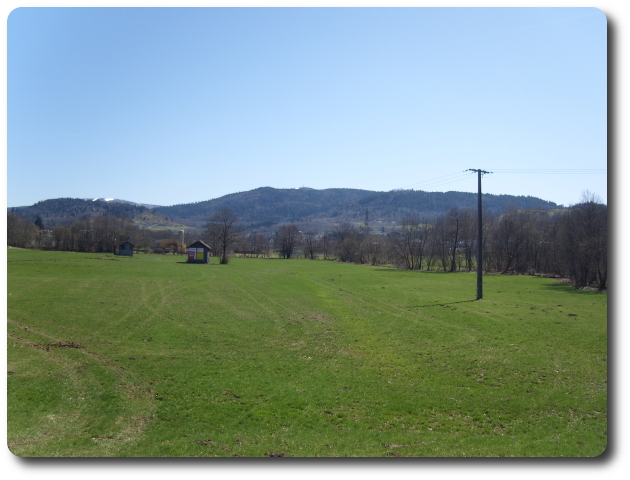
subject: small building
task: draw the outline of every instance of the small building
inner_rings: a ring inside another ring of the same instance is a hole
[[[161,254],[178,254],[184,252],[184,248],[179,239],[173,238],[168,238],[166,239],[156,240],[152,248],[152,253]]]
[[[198,240],[187,247],[188,255],[188,263],[208,263],[210,255],[211,249],[208,245],[203,242]]]
[[[114,250],[114,254],[117,255],[129,256],[133,256],[134,246],[134,245],[129,242],[124,242],[118,245],[115,245]]]

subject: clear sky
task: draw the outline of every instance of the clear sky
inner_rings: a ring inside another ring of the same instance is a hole
[[[259,187],[355,188],[384,191],[405,187],[431,191],[477,191],[476,176],[462,171],[473,167],[495,172],[483,178],[484,193],[530,195],[566,205],[578,202],[585,189],[607,199],[607,21],[604,13],[594,8],[374,9],[186,9],[18,8],[7,19],[7,177],[8,207],[30,205],[43,199],[105,197],[162,205],[197,202]]]

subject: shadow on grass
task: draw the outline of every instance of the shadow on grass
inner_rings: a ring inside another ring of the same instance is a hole
[[[179,261],[174,263],[189,265],[219,265],[219,263],[195,263],[184,261]]]
[[[322,262],[330,262],[330,260],[316,259],[310,259],[302,257],[293,257],[289,259],[285,258],[273,257],[234,257],[232,258],[247,259],[265,260],[270,261],[281,261],[304,260],[310,260],[313,262],[321,261]],[[339,262],[342,263],[344,262]]]
[[[570,283],[557,280],[551,279],[552,281],[543,285],[543,288],[556,291],[560,290],[568,293],[581,295],[585,295],[602,294],[607,292],[607,290],[599,290],[592,288],[576,288]]]
[[[231,263],[229,262],[226,264],[221,264],[220,261],[203,263],[196,263],[185,261],[179,261],[174,263],[189,265],[208,265],[215,266],[224,265],[228,265]]]
[[[410,306],[409,308],[410,308],[431,307],[451,305],[456,304],[474,302],[477,300],[475,299],[469,299],[471,300],[466,300],[450,302],[446,302],[436,303],[421,305]]]
[[[254,259],[259,260],[276,261],[280,261],[285,260],[283,261],[298,260],[303,260],[301,259],[295,258],[287,259],[283,258],[257,257],[237,257],[235,258]]]
[[[410,270],[393,267],[377,266],[379,272],[409,272],[421,274],[445,275],[464,274],[473,274],[477,272],[473,271],[469,272],[465,271],[454,271],[454,272],[439,270],[440,271],[434,270]],[[491,275],[484,273],[484,276]]]

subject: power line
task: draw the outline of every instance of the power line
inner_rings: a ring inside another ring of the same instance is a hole
[[[562,174],[566,175],[571,174],[586,174],[590,175],[599,174],[607,174],[607,169],[492,169],[495,173],[518,174]]]
[[[455,173],[449,174],[434,178],[418,182],[401,187],[401,189],[407,188],[413,186],[431,186],[434,184],[439,183],[437,184],[450,183],[459,180],[464,177],[468,178],[468,175],[462,175],[462,172],[457,172]],[[450,177],[456,177],[454,178],[448,178]]]
[[[462,180],[464,180],[468,179],[470,175],[468,174],[461,174],[457,177],[454,177],[454,178],[442,181],[435,181],[430,183],[426,183],[422,185],[421,184],[422,189],[435,188],[445,185],[458,182]]]
[[[555,175],[553,174],[566,175],[574,174],[581,175],[583,174],[588,175],[607,174],[607,169],[548,169],[542,168],[534,169],[520,168],[518,169],[492,169],[492,173],[511,174],[533,174],[537,175],[546,174]],[[401,187],[398,189],[405,189],[411,187],[415,187],[422,190],[430,188],[434,188],[468,179],[470,175],[467,171],[453,173],[418,182]]]

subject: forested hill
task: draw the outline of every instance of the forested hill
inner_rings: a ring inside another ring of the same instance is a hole
[[[364,222],[367,209],[371,226],[388,230],[405,216],[416,215],[427,219],[446,212],[453,207],[477,209],[477,194],[460,192],[429,192],[409,190],[400,190],[385,192],[341,188],[317,190],[308,188],[292,189],[277,189],[269,187],[263,187],[254,190],[226,195],[216,199],[195,203],[153,208],[119,201],[110,201],[63,198],[41,201],[31,206],[8,209],[33,221],[38,215],[45,225],[68,224],[87,216],[108,215],[131,217],[139,225],[159,225],[167,227],[176,223],[193,227],[203,227],[214,212],[222,208],[229,208],[238,215],[240,224],[249,230],[268,230],[285,223],[294,223],[320,231],[326,230],[338,223],[347,222],[356,224]],[[484,212],[491,214],[501,214],[511,205],[519,209],[545,209],[558,208],[557,204],[534,197],[484,194],[483,198]]]
[[[263,187],[253,190],[231,194],[215,199],[195,203],[178,205],[166,207],[156,207],[156,210],[191,224],[201,225],[207,223],[209,217],[216,211],[222,208],[229,208],[238,214],[240,223],[253,227],[262,226],[269,226],[280,223],[300,221],[310,216],[316,215],[329,210],[331,206],[353,204],[374,192],[365,190],[345,189],[333,189],[317,190],[308,188],[292,189],[277,189],[270,187]]]
[[[416,215],[423,217],[430,217],[446,212],[452,207],[477,209],[477,194],[460,192],[429,192],[409,190],[399,190],[387,192],[378,192],[354,189],[331,189],[317,190],[308,188],[292,189],[277,189],[269,187],[264,187],[249,191],[231,194],[215,199],[196,203],[154,208],[181,223],[193,226],[203,226],[215,211],[222,208],[229,208],[237,214],[242,225],[251,229],[262,228],[284,223],[313,223],[325,226],[341,222],[355,223],[364,221],[366,209],[368,210],[370,221],[379,224],[389,224],[399,221],[403,216]],[[555,203],[528,196],[518,196],[483,194],[484,212],[491,214],[503,213],[511,204],[519,209],[540,209],[559,208]]]
[[[134,219],[144,214],[153,213],[153,211],[144,206],[135,205],[130,203],[117,202],[111,202],[99,200],[94,201],[90,200],[71,198],[57,198],[38,202],[31,206],[9,208],[8,210],[32,220],[39,216],[46,226],[53,226],[59,224],[70,224],[75,221],[85,217],[92,217],[99,215],[126,216]],[[158,215],[167,221],[166,216],[160,213]]]

